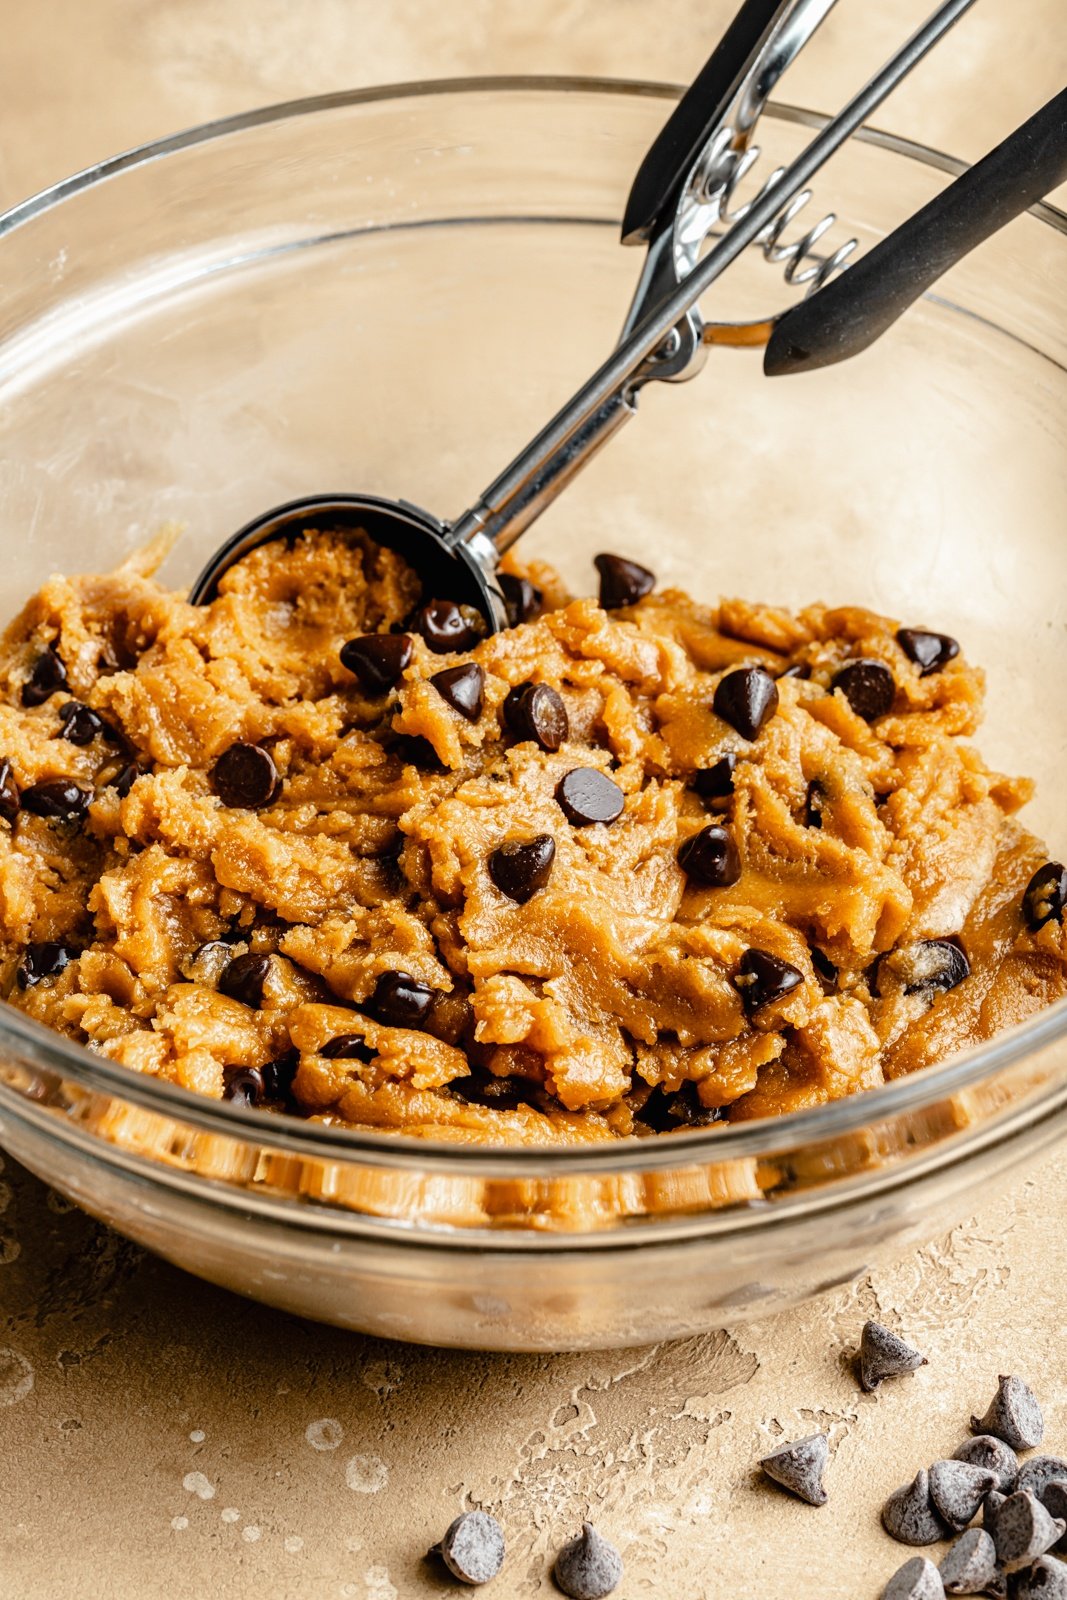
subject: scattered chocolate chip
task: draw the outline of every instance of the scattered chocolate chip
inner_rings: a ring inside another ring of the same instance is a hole
[[[826,1504],[828,1497],[822,1479],[829,1457],[829,1445],[827,1435],[816,1434],[788,1444],[760,1460],[760,1465],[764,1473],[774,1481],[814,1507]]]
[[[678,863],[691,882],[707,887],[727,887],[737,883],[741,875],[741,863],[736,843],[731,833],[723,827],[710,825],[702,829],[683,844],[678,853]]]
[[[514,1075],[500,1076],[473,1068],[468,1076],[452,1080],[448,1086],[453,1095],[467,1103],[505,1111],[515,1110],[529,1100],[530,1081]]]
[[[420,1029],[428,1016],[435,998],[435,990],[404,971],[388,970],[379,975],[373,993],[364,1004],[364,1010],[385,1026],[396,1028]]]
[[[952,1458],[935,1462],[929,1470],[929,1485],[931,1501],[941,1518],[957,1532],[967,1527],[977,1514],[984,1501],[985,1494],[996,1485],[995,1474],[971,1463]]]
[[[926,1557],[912,1557],[891,1578],[883,1591],[882,1600],[943,1600],[945,1590],[938,1569]]]
[[[414,620],[414,627],[421,635],[432,652],[442,654],[470,650],[486,632],[484,620],[473,607],[439,599],[432,600],[418,611]]]
[[[377,633],[358,636],[344,644],[339,653],[342,664],[355,675],[363,689],[374,695],[381,695],[396,686],[412,659],[413,647],[411,637],[406,634]]]
[[[513,628],[536,619],[543,609],[543,593],[530,580],[507,573],[497,573],[497,580],[504,602],[508,625]]]
[[[920,675],[925,676],[941,670],[953,659],[958,656],[960,647],[957,641],[950,636],[919,629],[901,628],[895,636],[906,656],[920,668]]]
[[[947,1537],[948,1530],[936,1511],[930,1497],[928,1472],[921,1468],[912,1482],[894,1491],[885,1502],[882,1512],[883,1525],[890,1536],[902,1543],[913,1545],[928,1545]]]
[[[519,904],[525,904],[549,882],[556,853],[555,841],[550,835],[541,834],[528,841],[507,841],[490,855],[488,865],[490,875],[497,888],[510,899]]]
[[[1061,1479],[1055,1478],[1045,1483],[1039,1497],[1046,1508],[1054,1517],[1067,1521],[1067,1477]]]
[[[20,990],[31,988],[44,981],[57,977],[78,954],[76,950],[58,941],[42,941],[28,944],[16,971],[16,982]]]
[[[1027,1491],[1043,1501],[1046,1487],[1053,1480],[1067,1481],[1067,1462],[1062,1458],[1046,1455],[1041,1455],[1029,1459],[1020,1466],[1016,1488]]]
[[[779,705],[779,694],[773,678],[763,667],[756,666],[732,670],[720,679],[713,696],[713,709],[716,715],[732,727],[747,740],[754,740],[765,723],[773,716]]]
[[[1040,1445],[1045,1430],[1041,1409],[1030,1387],[1020,1377],[1001,1375],[998,1380],[998,1391],[983,1418],[972,1417],[971,1426],[974,1434],[991,1434],[1002,1440],[1017,1451],[1033,1449]]]
[[[778,680],[788,678],[805,681],[810,680],[811,676],[811,669],[810,664],[804,662],[791,665],[778,674]]]
[[[976,1595],[982,1593],[997,1576],[997,1561],[994,1541],[985,1529],[973,1528],[966,1531],[953,1543],[940,1564],[940,1575],[946,1594]]]
[[[50,647],[37,657],[29,677],[22,686],[21,699],[23,707],[35,707],[47,701],[53,693],[68,687],[67,672],[64,664],[54,649]]]
[[[236,808],[260,809],[273,803],[281,790],[281,780],[272,757],[266,749],[253,743],[237,742],[220,755],[212,771],[212,782],[216,792],[226,806]]]
[[[23,810],[50,820],[75,821],[84,818],[92,798],[92,791],[72,780],[52,779],[33,784],[22,792],[21,803]]]
[[[549,685],[526,683],[511,689],[502,705],[502,718],[509,731],[518,741],[535,741],[543,751],[554,753],[569,736],[569,720],[565,705],[559,693]]]
[[[461,1582],[473,1586],[485,1584],[495,1578],[502,1568],[505,1552],[505,1544],[502,1528],[496,1519],[484,1511],[476,1510],[463,1513],[454,1520],[436,1548],[449,1572]]]
[[[223,1068],[223,1099],[244,1107],[257,1107],[266,1099],[264,1079],[261,1070],[254,1068],[231,1068]]]
[[[804,815],[804,825],[809,828],[822,829],[822,814],[826,796],[823,784],[817,779],[813,779],[808,785],[805,798]]]
[[[670,1092],[661,1085],[656,1086],[640,1108],[634,1112],[635,1121],[657,1133],[666,1133],[681,1129],[708,1126],[727,1119],[726,1108],[705,1106],[700,1099],[697,1083],[688,1080],[676,1091]]]
[[[111,781],[110,787],[114,787],[120,798],[125,798],[129,793],[136,779],[143,775],[143,769],[138,763],[134,762],[124,766]]]
[[[429,680],[438,691],[447,704],[469,721],[476,722],[481,714],[484,702],[484,672],[477,663],[469,662],[445,669],[433,675]]]
[[[896,687],[892,672],[882,661],[869,658],[859,658],[846,663],[832,679],[831,689],[841,691],[855,713],[870,723],[887,713],[893,705]]]
[[[867,1392],[875,1390],[884,1379],[914,1371],[928,1363],[927,1358],[882,1324],[869,1319],[862,1329],[859,1368],[860,1383]]]
[[[702,799],[714,801],[727,799],[733,795],[737,757],[735,753],[729,752],[720,758],[709,768],[697,771],[694,775],[692,786],[694,790]]]
[[[993,1534],[995,1530],[995,1522],[1001,1506],[1005,1503],[1008,1495],[996,1489],[992,1489],[985,1496],[982,1509],[982,1524],[986,1530]]]
[[[65,703],[60,709],[61,736],[74,745],[83,747],[91,744],[96,737],[102,737],[118,743],[118,736],[110,724],[89,706],[79,701],[72,700]]]
[[[816,977],[824,994],[828,996],[837,993],[839,988],[839,971],[835,964],[817,947],[811,946],[810,950],[811,958]]]
[[[1014,1450],[1002,1440],[991,1435],[978,1435],[963,1442],[953,1453],[954,1459],[968,1462],[994,1474],[996,1481],[996,1489],[1004,1493],[1011,1493],[1018,1486],[1019,1462]]]
[[[1052,1556],[1044,1555],[1035,1561],[1027,1572],[1020,1573],[1012,1592],[1013,1600],[1067,1600],[1067,1565]]]
[[[1067,867],[1057,862],[1049,862],[1034,873],[1024,893],[1023,900],[1023,911],[1028,927],[1035,933],[1052,919],[1062,923],[1067,902]]]
[[[595,768],[577,768],[566,774],[556,787],[555,796],[569,821],[578,828],[599,823],[612,824],[623,812],[624,798],[622,791],[606,774]]]
[[[733,981],[740,993],[746,1012],[750,1015],[771,1001],[779,1000],[803,983],[803,975],[796,967],[765,951],[751,948],[743,956]]]
[[[271,1100],[288,1100],[292,1094],[294,1080],[299,1066],[300,1054],[297,1049],[292,1048],[265,1065],[261,1070],[266,1094]]]
[[[326,1042],[317,1053],[328,1059],[354,1059],[366,1064],[374,1059],[375,1053],[367,1044],[363,1036],[355,1033],[343,1033]]]
[[[998,1511],[993,1531],[998,1563],[1010,1573],[1031,1563],[1051,1549],[1063,1535],[1067,1526],[1062,1519],[1054,1518],[1040,1501],[1027,1491],[1017,1491],[1004,1500]]]
[[[970,975],[970,964],[963,949],[951,939],[919,941],[895,953],[892,964],[894,969],[904,981],[906,994],[924,993],[937,991],[946,992],[956,987]]]
[[[14,824],[20,807],[20,793],[8,759],[0,759],[0,818]]]
[[[604,610],[612,610],[630,606],[652,591],[656,582],[655,575],[651,571],[635,562],[611,554],[603,553],[594,557],[594,564],[600,576],[598,603]]]
[[[554,1581],[562,1591],[573,1600],[601,1600],[615,1590],[622,1578],[623,1564],[617,1549],[600,1535],[587,1521],[580,1535],[562,1548],[557,1557],[553,1570]]]
[[[250,953],[239,956],[230,961],[218,981],[218,991],[252,1009],[261,1009],[263,1002],[263,985],[271,969],[271,957],[267,954]]]

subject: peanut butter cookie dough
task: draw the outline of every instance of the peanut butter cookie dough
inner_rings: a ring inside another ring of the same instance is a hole
[[[1067,994],[1066,873],[1014,819],[1031,785],[990,771],[967,741],[980,722],[982,677],[949,638],[850,607],[813,606],[797,615],[736,599],[705,607],[616,556],[599,558],[601,601],[568,598],[547,569],[506,578],[515,626],[485,639],[474,614],[424,595],[400,559],[359,536],[321,531],[255,551],[227,574],[212,605],[194,608],[132,564],[106,577],[51,578],[7,631],[0,648],[0,973],[9,1003],[112,1060],[207,1095],[373,1128],[455,1140],[568,1144],[776,1114],[825,1102],[925,1067]]]

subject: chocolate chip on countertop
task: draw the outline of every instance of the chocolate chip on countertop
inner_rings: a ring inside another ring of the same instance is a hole
[[[473,1586],[485,1584],[497,1576],[503,1565],[505,1550],[503,1530],[496,1519],[485,1511],[475,1510],[463,1513],[453,1521],[436,1549],[449,1572],[461,1582]]]
[[[72,780],[62,779],[41,780],[22,791],[21,801],[22,809],[34,815],[51,820],[75,821],[84,818],[92,798],[92,791]]]
[[[1039,1496],[1046,1509],[1055,1517],[1067,1521],[1067,1475],[1063,1478],[1054,1478],[1046,1482]]]
[[[779,695],[774,679],[762,666],[733,669],[720,679],[713,696],[713,709],[716,715],[731,726],[747,740],[754,740],[765,723],[773,716],[779,705]]]
[[[363,689],[373,695],[380,695],[395,687],[413,657],[412,639],[406,634],[378,633],[358,636],[344,644],[339,653],[342,665],[355,675]]]
[[[811,946],[810,952],[813,968],[817,979],[824,994],[828,996],[835,994],[839,991],[839,972],[837,966],[817,947]]]
[[[892,1493],[883,1505],[882,1522],[887,1532],[899,1542],[912,1545],[925,1545],[934,1543],[948,1536],[948,1529],[936,1511],[930,1497],[928,1472],[921,1468],[913,1480]]]
[[[971,1417],[972,1432],[976,1434],[991,1434],[1005,1442],[1015,1451],[1033,1449],[1041,1443],[1045,1431],[1041,1409],[1032,1390],[1021,1378],[1013,1375],[1001,1375],[998,1380],[998,1390],[983,1418]]]
[[[1056,1456],[1040,1455],[1027,1460],[1019,1469],[1016,1488],[1033,1493],[1038,1499],[1044,1501],[1046,1487],[1050,1482],[1057,1480],[1067,1483],[1067,1460]]]
[[[935,1462],[929,1470],[929,1484],[931,1500],[937,1512],[949,1526],[958,1532],[966,1528],[977,1514],[987,1493],[996,1485],[995,1474],[971,1463],[952,1458]]]
[[[1029,881],[1023,897],[1023,911],[1028,926],[1033,933],[1052,920],[1062,923],[1067,902],[1067,867],[1058,862],[1049,862],[1037,870]]]
[[[866,721],[871,722],[884,715],[891,709],[895,697],[896,687],[892,672],[882,661],[870,658],[859,658],[846,663],[832,679],[831,688],[842,692],[855,713]]]
[[[943,1600],[945,1590],[937,1567],[925,1557],[916,1556],[908,1560],[890,1579],[883,1591],[882,1600]]]
[[[927,1364],[927,1358],[882,1324],[869,1319],[862,1330],[859,1367],[860,1383],[867,1392],[875,1390],[884,1379],[912,1372]]]
[[[544,598],[541,590],[526,578],[506,573],[497,573],[497,581],[503,598],[509,627],[515,627],[534,620],[542,613]]]
[[[820,1433],[788,1444],[760,1460],[760,1465],[764,1473],[774,1481],[814,1507],[826,1504],[828,1497],[822,1479],[829,1457],[829,1444],[827,1436]]]
[[[260,1106],[265,1098],[265,1086],[262,1072],[256,1068],[231,1068],[223,1068],[223,1078],[224,1082],[223,1099],[230,1101],[239,1106],[254,1107]]]
[[[450,600],[435,599],[430,601],[416,613],[413,626],[434,653],[442,654],[469,650],[486,634],[485,621],[473,607],[456,603]]]
[[[544,684],[525,683],[511,689],[502,705],[502,719],[513,736],[520,741],[534,741],[546,752],[555,753],[569,736],[569,718],[562,698],[554,688]]]
[[[265,1090],[269,1098],[275,1100],[285,1100],[291,1096],[295,1077],[299,1066],[300,1054],[297,1049],[291,1048],[269,1062],[261,1069]]]
[[[429,680],[438,691],[445,702],[469,721],[476,722],[481,714],[484,702],[484,673],[480,666],[472,662],[445,669],[433,675]]]
[[[997,1513],[993,1534],[998,1562],[1010,1573],[1031,1563],[1051,1549],[1063,1536],[1067,1526],[1062,1519],[1055,1518],[1036,1497],[1025,1491],[1017,1491],[1004,1500]]]
[[[985,1434],[966,1439],[953,1453],[954,1459],[969,1462],[993,1473],[995,1477],[997,1490],[1005,1494],[1013,1492],[1018,1485],[1019,1471],[1019,1462],[1014,1450],[1002,1440],[991,1435]]]
[[[733,981],[740,993],[745,1010],[750,1015],[766,1004],[782,998],[802,984],[804,975],[796,967],[765,951],[751,948],[743,956]]]
[[[985,1496],[982,1509],[982,1526],[992,1534],[995,1530],[996,1517],[999,1513],[1000,1508],[1006,1501],[1008,1495],[996,1489],[991,1489]]]
[[[14,824],[20,808],[20,796],[18,786],[13,774],[10,762],[6,759],[0,759],[0,818]]]
[[[556,853],[555,841],[550,835],[541,834],[528,841],[506,841],[489,856],[488,869],[493,882],[508,898],[521,905],[526,903],[549,882]]]
[[[901,628],[895,636],[906,656],[920,668],[920,675],[925,676],[939,671],[958,655],[960,648],[958,642],[950,636],[925,630]]]
[[[1067,1565],[1050,1555],[1043,1555],[1032,1564],[1028,1571],[1020,1573],[1012,1590],[1013,1600],[1067,1600]]]
[[[271,969],[271,958],[269,954],[250,953],[235,958],[227,965],[218,982],[218,991],[252,1009],[261,1009],[263,1001],[263,985]]]
[[[618,1550],[586,1521],[580,1535],[561,1548],[552,1571],[556,1584],[572,1600],[602,1600],[616,1589],[623,1576],[623,1564]]]
[[[808,785],[806,792],[804,810],[804,825],[809,828],[822,829],[822,814],[826,796],[824,787],[820,780],[814,778]]]
[[[594,558],[594,564],[600,576],[598,603],[604,610],[612,610],[630,606],[652,591],[656,582],[655,575],[648,569],[633,561],[603,552]]]
[[[383,1025],[396,1028],[419,1029],[428,1017],[434,1001],[436,992],[433,988],[417,980],[409,973],[399,970],[388,970],[379,975],[373,992],[362,1008]]]
[[[970,976],[970,966],[967,956],[960,946],[950,939],[920,941],[905,947],[893,955],[892,968],[904,981],[906,994],[950,991]]]
[[[269,805],[276,799],[281,789],[281,780],[272,757],[266,749],[254,743],[236,742],[219,756],[212,771],[212,782],[216,792],[226,806],[234,808],[260,809]]]
[[[119,742],[119,737],[109,723],[90,707],[82,702],[72,700],[65,703],[60,709],[61,736],[73,745],[85,747],[91,744],[96,737],[102,737],[113,742]]]
[[[16,971],[16,982],[20,990],[31,988],[44,981],[57,977],[78,954],[77,950],[58,941],[43,941],[28,944]]]
[[[940,1564],[940,1575],[946,1594],[976,1595],[982,1593],[997,1576],[998,1566],[994,1541],[985,1529],[973,1528],[963,1533],[951,1546]]]
[[[728,887],[737,883],[741,875],[741,863],[736,843],[731,833],[723,827],[709,824],[683,843],[678,853],[678,863],[691,882],[706,887]]]
[[[375,1053],[360,1034],[353,1033],[343,1033],[326,1042],[317,1053],[328,1059],[355,1059],[367,1064],[374,1059]]]
[[[595,768],[577,768],[566,774],[556,787],[555,797],[568,819],[574,826],[581,827],[599,823],[612,824],[623,812],[624,798],[622,791],[606,774]]]
[[[44,703],[53,693],[68,687],[67,671],[64,664],[54,649],[49,647],[37,657],[29,677],[22,686],[21,699],[23,707],[34,707]]]
[[[692,783],[693,790],[703,799],[712,801],[728,799],[733,794],[737,757],[735,753],[729,752],[720,758],[709,768],[695,772]]]

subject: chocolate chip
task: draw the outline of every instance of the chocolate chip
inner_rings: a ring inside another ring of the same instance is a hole
[[[419,632],[432,652],[440,654],[470,650],[486,632],[484,620],[473,607],[458,604],[450,600],[432,600],[418,611],[414,620],[415,631]]]
[[[556,853],[555,841],[550,835],[541,834],[528,841],[508,841],[491,853],[488,864],[489,873],[496,886],[509,898],[519,904],[524,904],[548,884]]]
[[[713,696],[713,709],[716,715],[731,726],[747,740],[754,740],[761,729],[778,708],[779,694],[773,678],[762,666],[734,669],[720,679]]]
[[[64,664],[54,649],[50,647],[37,657],[29,677],[22,686],[21,699],[23,707],[34,707],[44,703],[53,693],[68,687],[67,672]]]
[[[298,1049],[292,1048],[265,1065],[261,1070],[266,1093],[271,1100],[287,1100],[292,1096],[293,1084],[299,1066],[300,1056]]]
[[[694,775],[692,786],[694,790],[701,798],[712,801],[728,799],[733,794],[737,757],[735,753],[729,752],[720,758],[709,768],[697,771]]]
[[[1036,1448],[1042,1441],[1044,1430],[1043,1416],[1037,1400],[1029,1386],[1019,1377],[1000,1375],[998,1382],[998,1390],[984,1418],[972,1417],[971,1426],[974,1434],[991,1434],[1002,1440],[1017,1451]]]
[[[839,985],[839,971],[835,964],[817,947],[811,946],[810,953],[813,967],[817,979],[824,994],[828,996],[838,993]]]
[[[938,1569],[926,1557],[912,1557],[891,1578],[883,1591],[882,1600],[943,1600],[945,1591]]]
[[[136,779],[144,774],[144,770],[137,762],[126,764],[111,781],[110,786],[115,788],[120,798],[125,798],[129,793]]]
[[[513,628],[536,619],[542,613],[544,597],[541,590],[526,578],[506,573],[498,573],[497,580],[504,602],[508,625]]]
[[[796,967],[765,951],[751,948],[743,956],[733,981],[740,993],[745,1010],[750,1015],[766,1004],[782,998],[803,983],[803,974]]]
[[[726,1120],[725,1108],[704,1106],[699,1097],[698,1085],[694,1082],[688,1081],[672,1093],[659,1084],[654,1088],[642,1106],[634,1112],[635,1121],[657,1133],[665,1133],[685,1128],[702,1127]]]
[[[20,793],[8,759],[0,759],[0,818],[14,824],[20,807]]]
[[[994,1474],[997,1490],[1010,1494],[1017,1487],[1019,1475],[1019,1461],[1013,1449],[1002,1440],[991,1435],[980,1435],[964,1441],[953,1454],[954,1459],[969,1462]]]
[[[57,977],[78,954],[76,950],[58,941],[42,941],[28,944],[16,971],[16,982],[20,990],[31,988],[44,981]]]
[[[889,1496],[883,1507],[882,1518],[883,1525],[891,1537],[902,1543],[920,1546],[934,1543],[947,1536],[948,1530],[937,1513],[930,1498],[928,1472],[921,1468],[912,1482],[901,1487]]]
[[[476,722],[481,715],[484,701],[484,674],[482,668],[475,663],[464,663],[441,671],[433,675],[430,680],[447,704],[469,721]]]
[[[388,747],[402,763],[413,766],[425,772],[444,774],[448,769],[441,761],[431,743],[421,735],[403,735],[393,737],[388,743]]]
[[[380,695],[395,687],[413,657],[412,639],[406,634],[377,633],[355,637],[341,647],[340,656],[341,663],[355,675],[362,687],[370,694]]]
[[[635,562],[612,554],[603,553],[594,557],[594,564],[600,576],[598,603],[604,610],[612,610],[630,606],[652,591],[656,582],[655,575],[651,571]]]
[[[566,774],[556,787],[555,797],[568,819],[574,826],[581,827],[598,823],[611,824],[621,815],[625,798],[618,786],[600,770],[591,768],[577,768]]]
[[[683,844],[678,853],[678,863],[691,882],[708,887],[727,887],[737,883],[741,875],[741,863],[737,846],[731,833],[721,826],[709,825],[702,829]]]
[[[827,1502],[828,1496],[821,1480],[830,1455],[827,1435],[817,1434],[784,1446],[761,1460],[760,1465],[765,1474],[777,1483],[813,1506],[821,1506]]]
[[[277,797],[281,789],[281,780],[272,757],[268,751],[257,744],[238,742],[229,747],[217,760],[212,771],[212,782],[217,794],[226,806],[236,808],[260,809],[270,805]]]
[[[1052,919],[1062,923],[1067,902],[1067,867],[1057,862],[1049,862],[1036,871],[1030,880],[1023,897],[1023,911],[1028,927],[1035,933]]]
[[[927,1364],[927,1358],[882,1324],[869,1319],[862,1329],[859,1370],[861,1386],[868,1392],[875,1390],[884,1379],[914,1371]]]
[[[437,991],[402,970],[389,970],[379,974],[373,993],[364,1004],[364,1009],[383,1025],[396,1028],[419,1029],[428,1017]]]
[[[881,661],[869,658],[859,658],[846,663],[832,679],[831,688],[842,692],[855,713],[866,721],[871,722],[887,713],[892,707],[895,696],[896,684],[890,669]]]
[[[505,1550],[503,1531],[498,1521],[485,1511],[475,1510],[463,1513],[452,1522],[437,1549],[448,1571],[461,1582],[474,1586],[487,1583],[497,1576],[503,1565]]]
[[[958,655],[960,647],[957,641],[950,636],[919,629],[901,628],[895,636],[906,656],[920,668],[920,675],[925,676],[939,671]]]
[[[940,1575],[946,1594],[976,1595],[984,1592],[997,1575],[997,1561],[994,1541],[985,1529],[973,1528],[966,1531],[953,1543],[940,1564]]]
[[[811,679],[811,668],[809,663],[797,663],[785,668],[778,676],[779,680],[787,678],[806,681]]]
[[[445,992],[441,991],[436,993],[430,1013],[424,1025],[426,1031],[446,1044],[456,1045],[471,1031],[474,1021],[473,1008],[468,997],[459,991]]]
[[[579,1536],[564,1546],[558,1555],[553,1570],[555,1582],[563,1592],[573,1600],[601,1600],[614,1591],[622,1579],[623,1565],[618,1550],[586,1521]]]
[[[995,1531],[996,1518],[999,1513],[1000,1508],[1009,1496],[996,1489],[991,1489],[985,1496],[982,1509],[982,1520],[984,1528],[992,1535]]]
[[[1013,1600],[1067,1600],[1067,1565],[1052,1556],[1043,1555],[1032,1564],[1028,1571],[1020,1573],[1012,1592]]]
[[[543,751],[554,753],[569,736],[569,718],[562,698],[553,687],[543,684],[524,683],[512,689],[502,704],[502,718],[509,731],[518,741],[535,741]]]
[[[52,779],[39,782],[25,789],[21,797],[22,809],[34,815],[51,820],[75,821],[84,818],[92,798],[92,791],[72,780],[62,779]]]
[[[266,1097],[264,1080],[261,1071],[255,1068],[223,1067],[223,1099],[244,1107],[258,1107]]]
[[[993,1473],[971,1463],[952,1458],[935,1462],[929,1470],[929,1486],[931,1500],[937,1512],[949,1526],[958,1532],[968,1526],[982,1505],[987,1492],[996,1486],[996,1479]]]
[[[94,710],[82,702],[72,700],[65,703],[60,709],[61,736],[76,746],[88,746],[97,737],[104,737],[115,743],[118,738],[114,729]]]
[[[822,829],[822,814],[826,796],[824,787],[820,780],[814,778],[808,785],[805,798],[804,815],[804,825],[809,828]]]
[[[373,1060],[376,1053],[367,1044],[363,1036],[355,1033],[344,1033],[334,1037],[323,1045],[318,1053],[328,1059],[354,1059],[366,1064]]]
[[[1027,1491],[1017,1491],[1004,1500],[997,1513],[993,1534],[998,1563],[1009,1572],[1017,1571],[1043,1555],[1063,1537],[1067,1525],[1062,1519],[1054,1518],[1040,1501]]]
[[[1039,1497],[1046,1508],[1054,1517],[1067,1521],[1067,1475],[1063,1478],[1054,1478],[1046,1483]]]
[[[232,960],[224,970],[218,982],[218,991],[252,1009],[260,1009],[263,1003],[263,985],[271,969],[271,957],[266,954],[247,953]]]
[[[1048,1455],[1042,1455],[1031,1458],[1020,1467],[1016,1487],[1034,1494],[1039,1499],[1044,1501],[1046,1486],[1056,1479],[1067,1483],[1067,1461],[1062,1458]]]
[[[448,1086],[453,1095],[467,1103],[493,1109],[511,1111],[528,1102],[531,1082],[514,1075],[499,1076],[472,1068],[468,1076],[452,1080]]]
[[[970,964],[963,949],[951,939],[919,941],[901,949],[892,956],[891,967],[904,981],[906,994],[946,992],[956,987],[970,975]]]

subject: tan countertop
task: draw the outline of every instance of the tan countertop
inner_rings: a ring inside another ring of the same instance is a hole
[[[1067,1169],[1054,1155],[1004,1199],[924,1251],[797,1314],[650,1351],[542,1358],[483,1356],[405,1348],[322,1329],[241,1301],[178,1274],[83,1216],[8,1161],[0,1195],[0,1596],[37,1600],[140,1600],[144,1597],[383,1600],[453,1594],[420,1556],[466,1502],[496,1510],[509,1534],[509,1566],[489,1595],[548,1595],[551,1554],[587,1514],[622,1546],[628,1569],[619,1596],[873,1597],[908,1553],[881,1534],[876,1513],[886,1492],[961,1440],[972,1408],[983,1409],[1002,1370],[1030,1376],[1046,1405],[1047,1448],[1067,1453],[1067,1242]],[[588,73],[677,80],[692,71],[732,8],[721,0],[462,0],[449,6],[404,0],[42,0],[9,3],[0,71],[0,207],[117,149],[194,122],[288,96],[390,80],[491,72]],[[986,0],[886,108],[880,124],[972,157],[1064,84],[1067,70],[1062,0]],[[789,81],[787,97],[830,109],[924,15],[926,0],[845,0]],[[780,1437],[830,1430],[829,1506],[816,1512],[753,1482],[752,1463]],[[931,1365],[870,1397],[859,1393],[846,1359],[865,1317],[879,1315],[923,1346]]]

